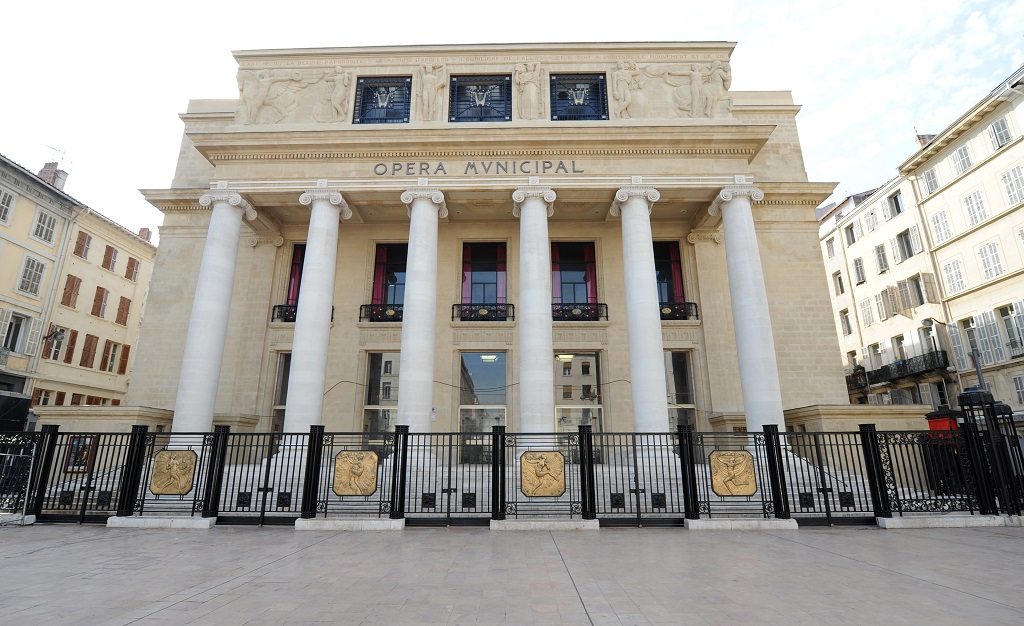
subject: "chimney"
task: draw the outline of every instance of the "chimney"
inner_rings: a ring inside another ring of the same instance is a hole
[[[149,228],[144,227],[139,230],[138,236],[148,242],[152,241],[151,240],[152,233]]]
[[[920,147],[923,148],[927,146],[936,136],[935,134],[917,134],[916,137]]]
[[[68,176],[68,173],[58,168],[58,162],[47,162],[37,176],[52,186],[59,190],[63,190]]]

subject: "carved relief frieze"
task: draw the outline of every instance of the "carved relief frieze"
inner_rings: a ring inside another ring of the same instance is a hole
[[[313,119],[318,122],[349,122],[349,109],[352,97],[353,73],[339,66],[335,66],[332,70],[328,70],[327,74],[319,83],[317,89],[318,96],[313,109]]]
[[[154,466],[149,488],[154,495],[185,495],[191,491],[194,480],[197,457],[196,453],[190,450],[162,450],[154,455]]]
[[[396,344],[400,344],[401,340],[401,328],[387,329],[367,329],[365,328],[360,330],[360,345]]]
[[[444,63],[434,62],[420,65],[417,72],[419,89],[418,93],[419,117],[421,121],[432,122],[437,121],[442,118],[441,113],[443,108],[444,94],[448,86],[448,72]]]
[[[236,122],[243,125],[258,124],[274,124],[287,120],[299,105],[299,93],[305,91],[312,85],[325,79],[329,70],[266,69],[260,70],[243,70],[238,71],[239,103]]]
[[[488,329],[471,329],[459,328],[454,330],[454,340],[456,344],[467,343],[496,343],[508,345],[512,345],[513,341],[513,331],[510,329],[494,330]]]
[[[675,344],[682,343],[687,343],[693,345],[697,345],[700,338],[700,333],[697,329],[689,328],[679,328],[663,327],[662,333],[664,342],[668,343],[670,342]]]
[[[598,343],[604,345],[608,344],[608,338],[606,329],[576,329],[556,328],[553,331],[554,341],[556,344],[575,343]]]
[[[519,119],[530,120],[541,118],[543,113],[540,64],[536,62],[528,62],[515,65],[514,81],[516,89]]]
[[[528,497],[557,497],[563,495],[565,491],[565,462],[564,457],[559,451],[532,451],[523,453],[520,458],[521,464],[521,492]]]
[[[709,460],[712,476],[712,489],[718,496],[753,496],[757,490],[753,455],[748,451],[715,451],[710,454]]]
[[[376,453],[368,450],[362,451],[347,451],[339,453],[335,458],[335,468],[333,490],[336,495],[343,496],[369,496],[377,491],[377,482],[378,458]]]

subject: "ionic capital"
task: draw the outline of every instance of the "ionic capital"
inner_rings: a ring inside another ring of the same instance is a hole
[[[615,198],[610,208],[611,216],[620,216],[622,207],[630,198],[641,197],[646,203],[649,216],[654,203],[660,199],[660,193],[654,187],[640,186],[630,186],[621,188],[616,191]]]
[[[249,237],[249,245],[252,247],[256,247],[263,243],[269,243],[276,247],[282,246],[284,242],[284,238],[281,235],[263,236],[254,235]]]
[[[446,218],[448,214],[446,203],[443,192],[437,188],[419,187],[414,187],[402,193],[401,200],[407,207],[407,214],[411,219],[411,211],[414,201],[418,199],[424,199],[428,200],[436,206],[439,218]]]
[[[551,189],[546,187],[532,186],[518,188],[513,192],[512,197],[514,203],[513,214],[516,218],[520,217],[522,204],[529,199],[539,198],[546,204],[548,218],[553,215],[553,204],[556,198],[556,193]]]
[[[301,194],[299,198],[300,205],[311,206],[316,202],[327,202],[340,208],[340,218],[345,221],[352,216],[352,212],[339,191],[319,188],[313,190],[309,190]]]
[[[696,244],[699,242],[710,242],[718,244],[722,243],[723,239],[723,235],[721,231],[708,229],[699,229],[690,232],[686,238],[687,242],[691,244]]]
[[[723,188],[712,203],[708,210],[711,215],[719,215],[723,205],[737,197],[741,197],[745,196],[750,198],[751,202],[755,202],[763,200],[764,196],[764,192],[754,185],[748,184],[732,185]]]
[[[256,212],[249,202],[238,193],[221,189],[217,189],[205,193],[200,197],[199,202],[201,206],[206,207],[219,203],[225,203],[242,209],[245,219],[249,221],[255,220],[257,216]]]

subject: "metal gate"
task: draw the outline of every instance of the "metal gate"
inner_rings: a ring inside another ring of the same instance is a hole
[[[425,434],[408,434],[407,447],[405,517],[407,525],[488,525],[491,515],[492,433],[465,433]]]
[[[791,516],[803,525],[875,524],[872,496],[859,433],[788,432],[779,434],[782,464],[782,475],[787,493]]]
[[[301,434],[264,433],[260,434],[229,434],[227,439],[221,478],[220,495],[217,519],[218,523],[240,524],[277,525],[293,524],[301,515],[303,481],[309,435]]]
[[[635,525],[639,527],[654,525],[684,525],[684,506],[682,470],[678,449],[678,436],[670,433],[649,434],[631,433],[594,433],[593,438],[593,450],[596,514],[602,525]]]
[[[130,447],[131,435],[123,433],[106,434],[102,433],[61,433],[47,438],[44,454],[48,457],[42,467],[49,467],[49,472],[41,478],[40,488],[34,496],[37,500],[36,513],[38,521],[73,522],[104,522],[117,511],[118,497],[121,491],[124,468]]]

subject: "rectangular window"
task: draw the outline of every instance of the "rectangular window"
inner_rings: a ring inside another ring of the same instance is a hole
[[[859,302],[859,306],[861,315],[861,321],[864,327],[871,326],[874,322],[874,317],[871,299],[864,299]]]
[[[411,103],[411,76],[401,76],[397,77],[362,77],[357,80],[353,124],[408,123],[410,119]],[[439,77],[431,75],[436,80],[444,80]],[[436,90],[444,85],[436,85]]]
[[[54,238],[54,234],[57,221],[56,217],[42,210],[38,210],[36,214],[32,235],[35,238],[48,243],[52,243]]]
[[[386,400],[391,400],[392,382],[382,382],[381,387],[380,398]]]
[[[126,265],[125,278],[134,282],[137,282],[138,278],[139,261],[133,257],[129,257],[128,261]]]
[[[848,309],[840,310],[840,323],[844,336],[848,336],[853,332],[850,318]]]
[[[602,404],[602,392],[599,362],[595,352],[579,353],[568,353],[563,352],[553,355],[555,362],[555,387],[562,390],[561,398],[557,399],[555,408],[557,432],[578,432],[578,426],[582,424],[591,424],[595,432],[601,432]],[[570,364],[573,375],[567,379],[558,375],[558,364]],[[584,362],[592,363],[592,374],[583,374],[583,368],[575,366]]]
[[[959,259],[955,259],[943,265],[943,270],[946,281],[947,293],[954,294],[964,290],[966,288],[961,263]]]
[[[950,227],[946,210],[941,210],[931,216],[933,232],[937,244],[945,241],[952,237],[952,232]]]
[[[976,225],[986,219],[987,215],[981,193],[978,189],[963,198],[963,202],[968,218],[969,224],[972,226]]]
[[[934,167],[923,172],[923,183],[925,190],[925,196],[930,195],[939,189],[939,183]]]
[[[1013,139],[1005,117],[1001,117],[990,125],[988,129],[989,136],[993,150],[997,150],[1008,143]]]
[[[506,303],[506,245],[503,241],[495,243],[463,243],[462,300],[463,304],[493,305]]]
[[[45,340],[42,352],[42,359],[59,360],[62,347],[67,335],[67,329],[51,326],[53,332],[53,336]]]
[[[66,306],[71,308],[75,308],[82,280],[74,275],[67,275],[61,301],[61,305]]]
[[[70,405],[73,406],[79,406],[83,404],[84,396],[83,394],[76,393],[72,393]]]
[[[102,267],[110,271],[114,271],[118,252],[116,248],[108,245],[105,249]]]
[[[46,267],[45,263],[26,255],[18,286],[19,291],[35,296],[39,295],[40,288]]]
[[[369,353],[368,358],[366,397],[366,407],[387,407],[396,408],[399,391],[399,353]],[[386,382],[390,389],[388,397],[384,397],[383,390]],[[385,370],[384,364],[391,364],[390,368]]]
[[[87,333],[83,346],[82,354],[79,365],[83,367],[93,368],[94,366],[99,337]]]
[[[591,362],[587,361],[583,361],[581,364],[581,376],[591,376]]]
[[[90,235],[84,231],[79,231],[78,234],[74,250],[74,254],[82,258],[87,259],[92,239]]]
[[[584,74],[550,75],[550,99],[551,119],[559,121],[592,120],[608,120],[608,109],[605,73],[599,74]]]
[[[406,275],[406,265],[408,250],[408,244],[377,244],[369,320],[374,321],[402,321]]]
[[[289,277],[286,305],[291,306],[297,306],[304,262],[306,244],[294,244],[293,249],[291,267]]]
[[[28,329],[30,318],[15,313],[11,313],[6,325],[3,340],[3,348],[16,353],[20,352],[23,341],[23,337]],[[1,316],[6,312],[0,309],[0,321],[4,318]]]
[[[1003,269],[999,253],[998,244],[995,242],[991,242],[978,249],[983,275],[986,280],[997,277],[1003,273]]]
[[[118,311],[116,316],[115,323],[121,325],[127,325],[129,314],[130,314],[131,300],[122,296],[119,301]]]
[[[1024,202],[1024,171],[1021,166],[1016,166],[1001,177],[1003,183],[1007,194],[1009,207]]]
[[[562,376],[572,376],[572,364],[571,360],[569,361],[563,362],[562,367]]]
[[[110,340],[105,340],[100,367],[101,371],[115,372],[121,345]]]
[[[826,242],[827,257],[831,259],[835,256],[835,242],[834,238],[829,238]]]
[[[957,175],[961,175],[973,165],[971,157],[967,146],[965,145],[954,151],[953,156],[954,167]]]
[[[865,226],[868,232],[872,232],[876,227],[878,222],[877,218],[877,214],[875,210],[870,210],[865,215]]]
[[[847,245],[851,245],[861,238],[862,232],[860,220],[858,219],[844,229]]]
[[[593,242],[562,242],[551,244],[552,285],[552,299],[554,304],[562,306],[553,307],[555,319],[581,319],[588,320],[599,319],[596,273],[595,246]]]
[[[893,217],[900,214],[904,211],[904,206],[902,201],[901,192],[897,191],[897,192],[889,196],[887,200],[889,208],[890,216]]]
[[[922,247],[918,230],[916,225],[909,229],[901,232],[892,240],[893,254],[897,263],[900,263],[908,258],[921,251]]]
[[[861,258],[855,258],[853,262],[854,271],[856,284],[863,284],[866,280],[866,276],[864,268],[863,259]]]
[[[1016,397],[1016,403],[1019,405],[1024,405],[1024,376],[1016,376],[1012,378],[1014,386]]]
[[[0,222],[5,224],[9,222],[11,210],[14,205],[17,196],[5,189],[0,188]]]
[[[511,75],[493,75],[491,76],[453,76],[450,81],[449,104],[449,122],[497,122],[510,121],[512,117],[512,98]]]
[[[888,263],[884,244],[879,244],[874,249],[877,273],[882,273],[888,271]]]
[[[679,244],[675,241],[668,242],[654,242],[654,253],[656,277],[659,299],[659,303],[678,303],[685,302]]]
[[[461,357],[461,371],[459,407],[461,433],[490,433],[493,426],[505,426],[507,391],[507,379],[506,354],[502,352],[462,352]],[[490,437],[474,438],[464,440],[460,453],[462,463],[487,462],[490,458]]]
[[[845,290],[843,282],[842,273],[838,271],[832,275],[834,284],[835,294],[838,295],[844,294]]]
[[[91,313],[94,316],[102,318],[104,317],[109,291],[101,287],[97,287],[95,293],[93,305]]]

